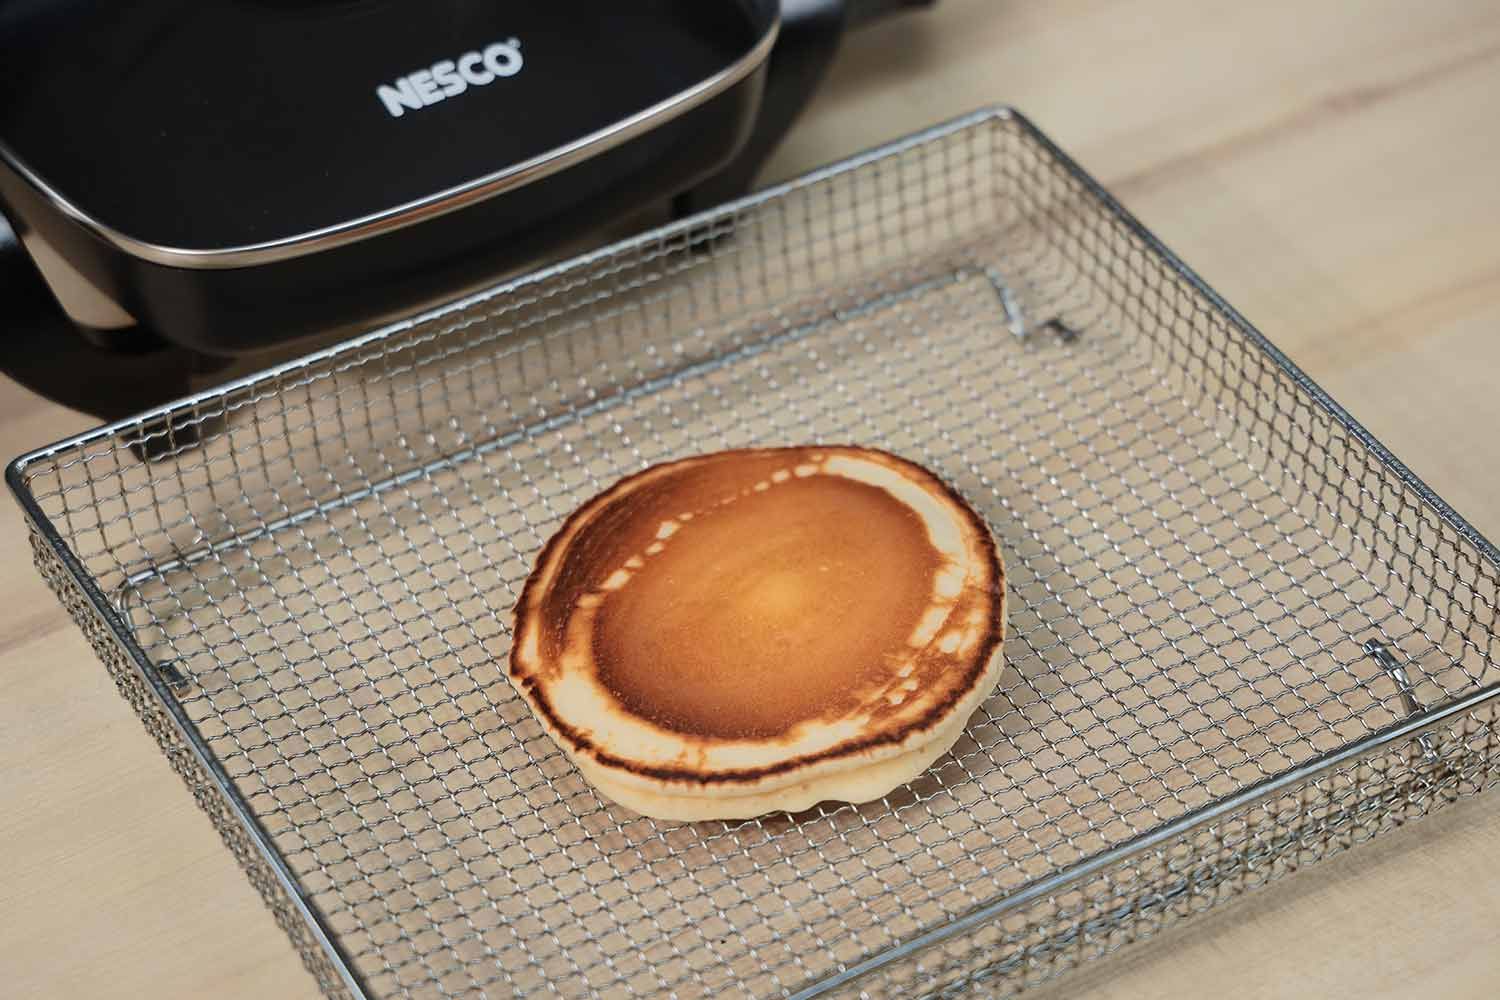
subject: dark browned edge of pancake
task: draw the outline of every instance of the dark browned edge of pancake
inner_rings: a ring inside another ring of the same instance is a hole
[[[609,753],[561,720],[544,694],[538,680],[517,663],[520,616],[529,609],[538,570],[544,566],[568,528],[635,479],[683,464],[720,456],[769,454],[778,452],[851,451],[882,456],[918,473],[926,481],[936,485],[989,544],[985,548],[998,601],[994,602],[986,631],[962,689],[966,693],[981,678],[1003,637],[1007,598],[1003,565],[987,523],[973,509],[966,499],[940,477],[914,462],[886,450],[857,445],[818,444],[774,447],[728,449],[655,464],[618,480],[565,518],[540,551],[513,611],[512,648],[507,659],[507,674],[513,683],[524,688],[531,705],[551,728],[568,740],[574,749],[603,765],[653,779],[684,781],[702,785],[756,782],[767,777],[880,746],[901,743],[911,735],[932,725],[952,706],[936,705],[910,723],[880,735],[848,740],[827,749],[761,767],[741,769],[706,774],[690,769],[645,766]]]

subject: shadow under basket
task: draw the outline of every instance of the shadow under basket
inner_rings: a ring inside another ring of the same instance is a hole
[[[593,995],[909,996],[1016,992],[1489,785],[1497,770],[1497,552],[1016,112],[997,108],[967,117],[329,350],[21,457],[8,475],[32,526],[37,563],[330,996]],[[881,801],[729,823],[658,823],[601,800],[542,731],[504,677],[513,602],[543,542],[583,500],[646,465],[712,449],[843,441],[888,449],[937,471],[989,522],[1007,562],[1010,607],[1003,679],[952,750],[921,778]]]

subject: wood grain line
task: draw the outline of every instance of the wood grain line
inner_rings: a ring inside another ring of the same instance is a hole
[[[1146,168],[1108,178],[1106,183],[1115,194],[1136,193],[1195,170],[1236,157],[1314,128],[1325,126],[1332,120],[1359,113],[1387,101],[1399,98],[1483,66],[1500,54],[1500,43],[1488,45],[1452,60],[1427,67],[1382,84],[1362,85],[1321,97],[1313,103],[1260,125],[1231,135],[1221,140],[1160,161]]]

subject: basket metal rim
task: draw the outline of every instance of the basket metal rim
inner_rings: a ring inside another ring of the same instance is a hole
[[[1072,864],[1059,871],[1027,883],[1003,897],[957,915],[901,943],[879,951],[791,995],[790,1000],[809,1000],[926,948],[1048,896],[1059,893],[1137,855],[1151,851],[1236,812],[1309,781],[1431,731],[1500,697],[1500,680],[1456,698],[1281,773],[1267,777],[1234,794],[1210,802],[1131,839]]]
[[[16,462],[6,468],[6,479],[33,527],[37,531],[89,603],[93,612],[103,621],[116,645],[120,648],[205,773],[228,804],[236,820],[274,875],[347,987],[358,997],[370,997],[361,979],[325,923],[324,917],[302,888],[222,766],[204,742],[175,698],[168,697],[165,684],[126,624],[54,526],[16,477]]]
[[[55,555],[128,658],[282,886],[348,989],[357,997],[372,996],[313,902],[308,898],[242,796],[153,669],[144,649],[44,511],[24,479],[29,465],[293,372],[348,354],[482,303],[693,230],[710,220],[726,217],[908,150],[991,121],[1012,120],[1048,153],[1109,213],[1227,318],[1234,328],[1292,380],[1485,559],[1500,569],[1500,548],[1463,517],[1228,302],[1025,115],[1009,105],[992,105],[879,145],[719,206],[499,283],[481,291],[337,344],[36,448],[10,461],[5,468],[5,481],[30,524]],[[1351,762],[1420,735],[1500,697],[1500,681],[1430,707],[1361,740],[1333,749],[1221,799],[1214,800],[1125,842],[1027,884],[1001,898],[959,914],[899,944],[872,953],[792,994],[792,1000],[816,997],[933,944],[942,942],[1041,896],[1060,892],[1108,866],[1183,836],[1222,817]]]

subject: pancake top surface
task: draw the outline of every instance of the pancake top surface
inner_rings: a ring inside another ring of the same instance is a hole
[[[813,447],[725,452],[658,466],[618,483],[574,514],[545,550],[520,602],[511,674],[556,736],[605,765],[659,777],[757,776],[874,744],[895,744],[940,722],[978,681],[998,640],[1003,594],[998,561],[983,523],[933,475],[892,455],[855,448]]]
[[[682,733],[729,738],[778,736],[805,720],[843,715],[858,705],[861,690],[888,672],[888,651],[903,647],[930,603],[933,572],[940,563],[919,516],[881,489],[843,477],[814,475],[778,483],[765,490],[729,494],[733,501],[698,512],[686,523],[670,515],[682,506],[670,486],[652,503],[661,524],[680,525],[663,550],[643,564],[620,589],[607,593],[596,617],[593,650],[599,679],[629,710]],[[657,517],[646,517],[631,534],[639,552],[649,547]],[[717,470],[731,487],[745,470],[726,466]]]

